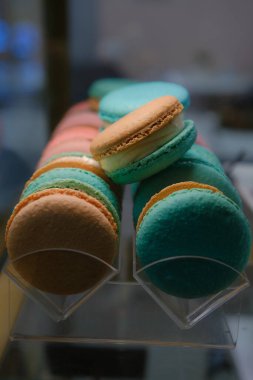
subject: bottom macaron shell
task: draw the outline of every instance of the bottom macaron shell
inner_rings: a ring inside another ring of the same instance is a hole
[[[105,264],[97,260],[96,257],[111,265],[117,252],[118,246],[118,238],[104,214],[95,206],[75,196],[64,194],[51,194],[31,202],[19,211],[11,223],[7,236],[7,246],[9,255],[17,272],[31,285],[43,291],[63,295],[73,294],[85,291],[93,287],[105,277],[109,269]],[[95,258],[80,253],[80,251],[94,256]],[[40,253],[28,254],[39,250]],[[65,249],[73,250],[71,252]]]
[[[180,158],[193,144],[196,138],[196,129],[192,120],[185,121],[185,126],[183,130],[176,136],[172,140],[165,144],[154,152],[140,160],[133,163],[129,165],[124,168],[111,172],[105,172],[115,183],[122,184],[137,182],[155,174],[156,173],[164,169]]]
[[[160,260],[173,257],[177,259],[165,261],[155,264],[144,270],[149,279],[157,287],[168,294],[184,298],[197,298],[216,293],[231,284],[238,276],[237,271],[241,272],[245,267],[249,257],[251,238],[248,223],[238,206],[220,193],[216,193],[206,190],[193,189],[179,191],[156,203],[145,215],[136,236],[136,252],[142,267]],[[183,256],[196,256],[200,258],[180,258]],[[224,266],[213,261],[217,260],[225,264]]]

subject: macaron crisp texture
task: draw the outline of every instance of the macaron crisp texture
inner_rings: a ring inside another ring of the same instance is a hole
[[[205,297],[216,293],[229,286],[245,268],[249,257],[251,244],[251,235],[248,222],[239,206],[214,187],[194,182],[184,182],[167,187],[152,197],[143,210],[138,220],[136,235],[136,253],[147,277],[153,284],[165,293],[182,298],[196,298]]]
[[[191,147],[196,137],[196,130],[192,121],[183,121],[180,114],[183,109],[182,105],[175,97],[169,96],[164,96],[148,103],[125,116],[107,128],[96,137],[92,142],[90,148],[94,158],[99,161],[108,176],[112,178],[114,182],[123,184],[135,182],[143,179],[163,169],[178,159]]]
[[[34,287],[46,292],[62,295],[68,295],[83,292],[93,287],[104,278],[108,271],[108,266],[103,263],[99,259],[111,265],[117,253],[118,245],[118,237],[108,217],[108,211],[100,202],[84,193],[69,189],[47,189],[31,195],[17,205],[7,227],[6,236],[7,247],[9,256],[15,269],[24,280]]]
[[[47,171],[28,183],[22,195],[21,200],[15,208],[7,226],[6,235],[6,242],[9,255],[18,274],[31,285],[43,291],[58,294],[68,295],[85,291],[91,288],[104,278],[117,253],[118,247],[119,225],[119,209],[117,198],[103,180],[93,173],[73,168],[59,169],[61,168]],[[98,260],[103,260],[105,264]]]

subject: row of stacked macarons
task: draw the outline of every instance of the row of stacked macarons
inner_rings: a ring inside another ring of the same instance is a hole
[[[28,183],[7,227],[7,244],[10,256],[14,261],[19,255],[45,248],[46,252],[31,255],[24,260],[16,260],[16,268],[28,282],[41,289],[55,293],[71,294],[91,287],[102,278],[106,270],[103,264],[78,254],[77,251],[85,251],[111,264],[116,256],[119,232],[120,208],[120,189],[116,184],[132,183],[134,203],[134,220],[136,228],[136,248],[141,264],[150,267],[145,271],[149,279],[159,288],[167,293],[182,297],[198,297],[213,293],[227,286],[235,277],[235,273],[213,263],[185,260],[163,263],[167,256],[195,256],[220,261],[240,272],[245,268],[249,254],[250,238],[249,227],[240,207],[240,198],[224,172],[216,156],[204,147],[204,143],[198,135],[196,142],[203,146],[194,144],[196,137],[196,129],[192,120],[184,121],[183,108],[189,107],[189,93],[182,86],[159,82],[135,84],[123,81],[113,82],[120,88],[103,97],[99,105],[99,117],[90,111],[97,109],[100,98],[111,88],[113,81],[95,82],[90,91],[91,100],[78,104],[68,112],[58,126],[39,163],[39,169]],[[75,251],[71,256],[66,252],[51,253],[54,246]],[[90,157],[90,148],[93,155],[100,165]],[[160,260],[160,264],[154,266],[150,264]],[[99,135],[98,128],[104,130]],[[226,233],[231,230],[231,236]]]
[[[27,283],[43,291],[58,294],[72,294],[82,292],[95,286],[110,271],[110,267],[118,253],[121,212],[121,187],[113,183],[90,154],[90,143],[99,132],[101,121],[97,114],[93,110],[88,101],[83,101],[71,107],[57,125],[51,138],[43,151],[36,170],[25,186],[20,199],[9,220],[6,231],[6,239],[9,256],[16,270]]]

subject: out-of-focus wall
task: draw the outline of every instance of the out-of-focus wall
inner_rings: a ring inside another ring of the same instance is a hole
[[[253,0],[245,0],[241,2],[237,0],[204,1],[200,0],[129,0],[124,2],[116,0],[97,0],[98,22],[97,41],[97,58],[106,61],[116,61],[125,71],[129,75],[145,77],[170,69],[185,69],[202,67],[208,70],[227,70],[248,73],[253,73],[253,41],[252,24]]]

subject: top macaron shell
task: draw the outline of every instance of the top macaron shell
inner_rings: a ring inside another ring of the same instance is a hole
[[[102,78],[104,79],[99,79],[94,82],[93,82],[88,91],[88,93],[89,97],[93,98],[100,99],[109,93],[116,90],[129,85],[136,83],[136,81],[125,78]]]
[[[222,193],[193,188],[193,189],[177,191],[154,205],[148,210],[141,223],[136,238],[136,252],[143,267],[152,263],[156,265],[154,265],[145,271],[153,283],[162,290],[176,296],[187,298],[194,298],[212,294],[229,285],[237,276],[237,271],[241,272],[246,266],[250,252],[251,238],[249,225],[240,208]],[[173,257],[178,258],[171,261],[164,261],[156,264],[156,261]],[[204,259],[183,258],[179,258],[183,256],[199,257]],[[209,260],[217,260],[225,264],[224,266]]]
[[[103,98],[100,103],[99,110],[99,114],[102,120],[109,123],[113,123],[129,113],[149,102],[157,98],[164,96],[175,96],[183,105],[186,110],[189,107],[190,99],[188,91],[184,87],[174,83],[164,82],[148,82],[144,83],[134,84],[112,92]]]

